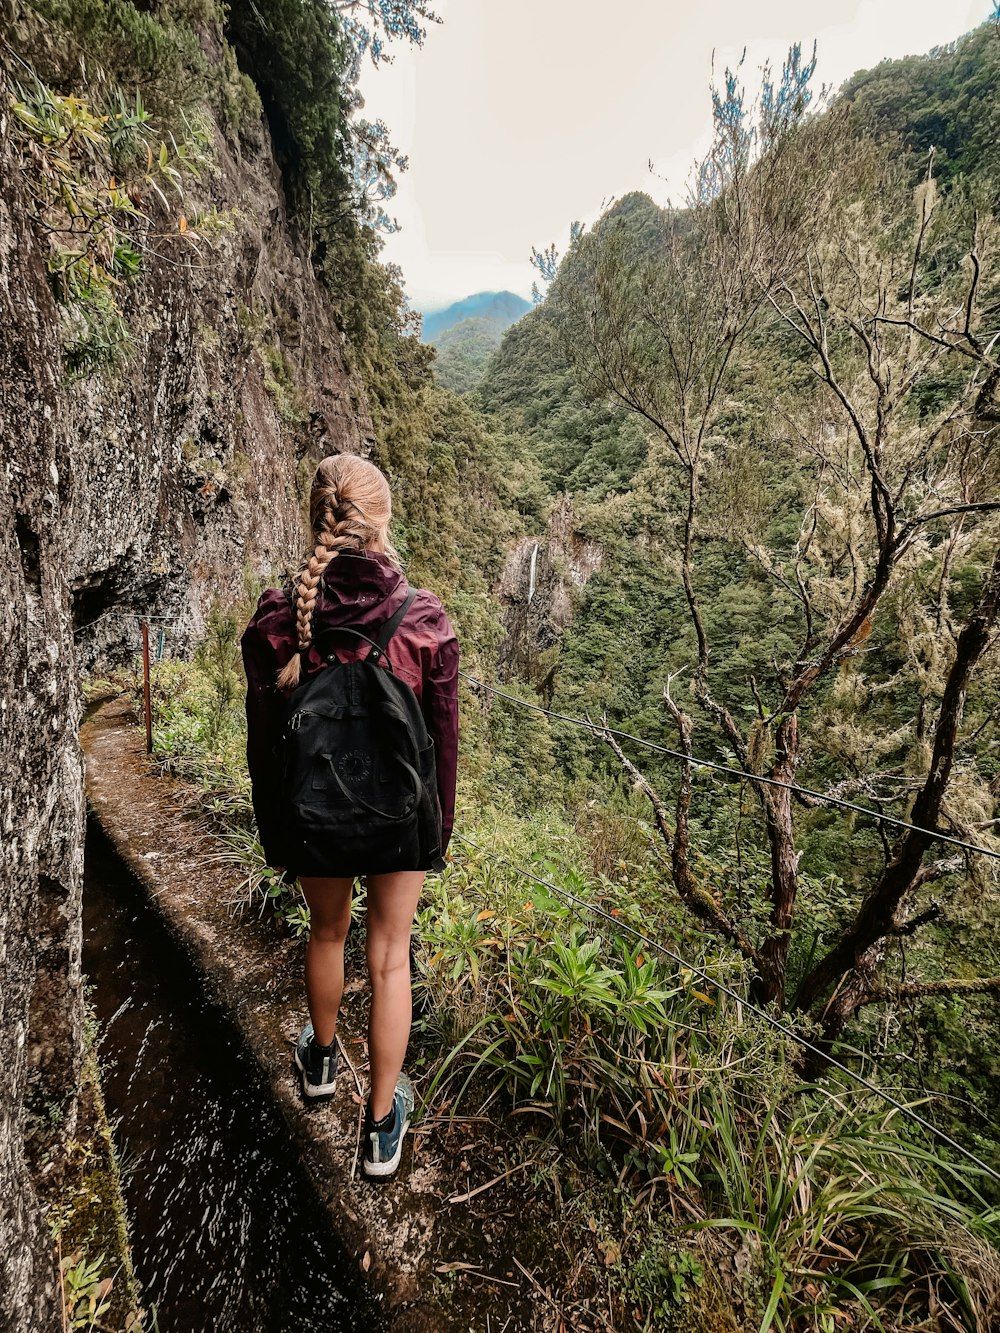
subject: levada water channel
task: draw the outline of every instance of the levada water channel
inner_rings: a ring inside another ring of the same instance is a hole
[[[236,1029],[206,995],[197,972],[151,911],[130,874],[92,822],[86,845],[83,964],[100,1024],[99,1052],[105,1101],[122,1167],[136,1269],[145,1307],[155,1311],[155,1333],[376,1333],[385,1326],[339,1244],[307,1178],[253,1058]]]

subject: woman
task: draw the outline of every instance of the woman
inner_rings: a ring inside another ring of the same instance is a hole
[[[247,680],[247,760],[260,839],[269,864],[292,875],[299,872],[281,804],[281,780],[276,761],[291,692],[329,664],[331,644],[340,662],[361,660],[370,651],[369,644],[405,604],[411,591],[389,538],[391,499],[387,479],[374,464],[350,454],[325,457],[317,468],[310,495],[311,549],[304,558],[293,590],[265,590],[241,641]],[[385,1177],[395,1172],[413,1104],[412,1086],[402,1071],[412,1017],[409,960],[410,931],[428,864],[379,865],[380,874],[367,874],[367,961],[372,991],[369,1031],[370,1093],[366,1108],[363,1170],[370,1176]],[[393,675],[412,689],[435,749],[442,855],[453,826],[457,747],[458,641],[438,598],[428,590],[418,590],[394,630],[384,653]],[[344,984],[344,945],[350,921],[353,879],[331,846],[329,866],[338,873],[319,874],[313,863],[299,877],[310,912],[310,932],[306,950],[305,980],[310,1020],[297,1042],[294,1058],[307,1099],[333,1095],[337,1064],[336,1026]],[[325,635],[322,652],[316,640],[331,628],[345,626],[361,633]]]

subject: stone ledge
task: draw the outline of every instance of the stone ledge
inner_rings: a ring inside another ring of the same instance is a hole
[[[304,1106],[291,1065],[291,1045],[307,1016],[301,979],[301,944],[277,936],[266,921],[233,912],[225,903],[240,894],[240,872],[211,863],[213,837],[196,828],[170,783],[151,772],[127,702],[115,700],[99,706],[81,727],[89,808],[113,847],[132,871],[163,922],[201,972],[212,995],[235,1020],[267,1079],[275,1102],[342,1243],[382,1299],[394,1333],[454,1333],[467,1326],[430,1296],[434,1264],[452,1257],[438,1223],[442,1197],[448,1189],[435,1162],[421,1160],[418,1135],[404,1157],[404,1170],[393,1180],[377,1186],[351,1173],[358,1142],[358,1111],[349,1070],[343,1071],[336,1099],[319,1107]],[[352,1031],[359,1027],[355,993],[346,995],[340,1035],[354,1058]]]

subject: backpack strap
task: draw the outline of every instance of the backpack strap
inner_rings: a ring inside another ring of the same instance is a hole
[[[404,601],[394,614],[383,624],[374,640],[379,649],[384,653],[390,640],[396,631],[417,596],[417,590],[410,588]],[[378,661],[377,657],[373,660]]]

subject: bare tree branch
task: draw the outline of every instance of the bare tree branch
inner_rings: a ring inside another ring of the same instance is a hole
[[[978,512],[1000,512],[1000,501],[970,503],[952,506],[919,516],[907,521],[899,530],[896,540],[898,547],[902,547],[919,526],[943,517]]]
[[[668,816],[662,800],[647,779],[625,754],[607,727],[592,724],[614,753],[625,770],[649,801],[654,813],[655,822],[670,851],[674,884],[681,899],[695,917],[711,927],[736,947],[743,956],[757,963],[757,954],[747,936],[735,926],[711,892],[695,880],[689,865],[689,843],[686,820],[690,799],[690,764],[685,764],[682,769],[681,790],[677,803],[683,808],[676,834],[671,830]],[[684,752],[690,756],[690,730],[682,728],[680,738]]]

